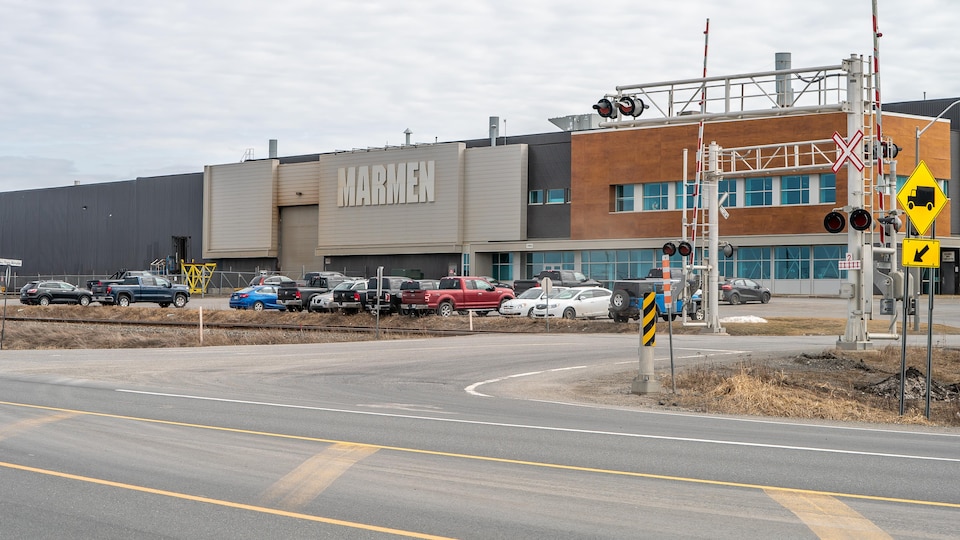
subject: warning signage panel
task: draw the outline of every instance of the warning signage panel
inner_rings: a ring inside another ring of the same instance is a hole
[[[897,192],[897,200],[908,216],[920,235],[925,234],[947,202],[947,198],[936,180],[925,163],[921,161],[901,189]]]
[[[902,265],[905,267],[917,267],[940,268],[940,240],[908,238],[903,239],[902,254]]]

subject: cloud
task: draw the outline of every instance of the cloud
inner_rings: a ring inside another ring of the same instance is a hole
[[[268,5],[250,0],[171,1],[142,3],[0,0],[6,27],[0,38],[0,60],[6,73],[0,91],[0,154],[17,161],[15,169],[0,167],[0,189],[28,188],[41,178],[53,185],[133,178],[143,171],[197,172],[205,165],[238,161],[249,146],[264,156],[268,139],[279,138],[281,155],[293,155],[401,143],[408,127],[418,143],[487,137],[488,116],[500,116],[509,135],[556,131],[547,118],[588,112],[597,98],[621,85],[700,77],[703,71],[704,23],[710,18],[708,75],[729,75],[773,69],[774,52],[792,52],[794,68],[837,64],[852,53],[868,56],[873,52],[870,2],[730,0],[719,4],[705,0],[659,3],[613,0],[598,4],[572,0],[484,0],[473,2],[358,0],[276,0]],[[952,57],[952,30],[960,25],[960,12],[950,0],[880,0],[883,99],[894,101],[960,95],[960,77]],[[35,163],[41,174],[23,168],[24,160]]]

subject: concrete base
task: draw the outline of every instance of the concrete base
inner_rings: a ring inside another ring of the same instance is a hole
[[[845,342],[839,339],[836,344],[836,348],[843,350],[867,350],[872,349],[876,346],[872,341],[867,341]]]
[[[721,327],[715,330],[710,328],[705,328],[700,331],[701,334],[711,334],[721,336],[729,336],[725,328]]]
[[[660,390],[660,384],[658,380],[654,379],[643,380],[640,378],[636,378],[632,380],[631,394],[643,394],[658,393]]]

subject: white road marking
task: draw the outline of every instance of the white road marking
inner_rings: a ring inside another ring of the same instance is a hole
[[[203,396],[175,394],[122,389],[116,389],[117,392],[175,398],[296,409],[321,411],[348,414],[464,424],[570,433],[624,437],[641,439],[688,442],[696,443],[813,452],[929,461],[952,462],[960,463],[960,458],[950,458],[870,452],[761,443],[694,438],[605,431],[518,424],[396,414],[298,405],[219,398]]]

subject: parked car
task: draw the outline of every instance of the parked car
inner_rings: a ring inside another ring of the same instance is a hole
[[[537,303],[541,303],[547,299],[543,288],[538,286],[533,288],[528,289],[515,298],[503,302],[500,306],[499,313],[504,316],[532,316],[533,310]],[[566,289],[566,287],[552,287],[551,291],[550,298],[555,298],[558,293]]]
[[[772,297],[769,289],[750,279],[742,278],[733,278],[725,281],[720,284],[720,291],[722,295],[722,300],[734,305],[750,301],[758,301],[764,304],[768,303]]]
[[[414,304],[412,303],[415,298],[417,291],[422,291],[437,290],[439,287],[439,280],[435,279],[421,279],[419,280],[414,280],[401,283],[401,298],[400,313],[407,315],[411,315],[422,314],[419,310],[414,309]]]
[[[298,282],[286,276],[280,275],[270,275],[262,274],[257,276],[256,276],[249,282],[248,286],[251,287],[261,285],[272,285],[296,287]]]
[[[340,310],[345,313],[357,313],[364,309],[365,302],[366,298],[367,280],[356,280],[347,288],[343,283],[333,290],[333,307]]]
[[[84,306],[89,305],[92,299],[92,292],[88,289],[78,287],[66,282],[51,280],[45,281],[30,282],[20,290],[20,303],[27,305],[36,305],[45,306],[51,304],[76,304]]]
[[[366,297],[364,301],[364,308],[369,311],[375,312],[379,309],[380,313],[386,314],[397,313],[401,312],[401,285],[406,282],[413,281],[409,278],[404,276],[381,276],[381,282],[379,303],[377,296],[378,289],[376,276],[369,278],[366,291]]]
[[[231,294],[229,301],[229,307],[236,309],[251,309],[255,311],[262,311],[266,309],[270,309],[285,310],[285,306],[279,303],[277,297],[278,285],[256,285],[258,286],[247,287]]]
[[[572,287],[559,292],[556,296],[539,303],[533,309],[532,316],[536,318],[562,318],[567,319],[608,317],[608,309],[609,301],[612,291],[606,288],[590,286],[588,287]]]
[[[333,298],[336,290],[345,291],[353,291],[359,286],[365,286],[367,280],[348,280],[338,284],[330,291],[316,295],[312,298],[307,308],[309,312],[315,312],[336,311],[339,307]]]

